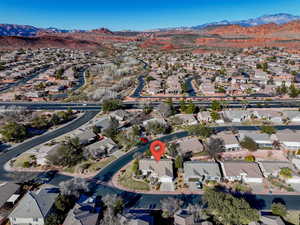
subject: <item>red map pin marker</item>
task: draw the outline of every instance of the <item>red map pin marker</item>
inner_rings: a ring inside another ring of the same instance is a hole
[[[156,161],[160,161],[161,157],[163,156],[165,152],[166,144],[164,142],[157,140],[153,142],[152,142],[150,146],[150,150],[152,154]]]

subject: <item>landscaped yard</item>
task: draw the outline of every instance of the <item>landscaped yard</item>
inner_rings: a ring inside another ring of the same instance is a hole
[[[296,225],[300,224],[300,211],[294,211],[290,210],[289,212],[288,210],[288,214],[285,219],[290,223]]]
[[[17,157],[16,160],[13,164],[14,167],[20,168],[24,168],[24,162],[29,162],[31,159],[31,155],[33,154],[29,154],[25,153],[26,154],[23,154]]]
[[[63,172],[74,173],[81,173],[84,171],[85,175],[87,173],[94,173],[98,171],[113,161],[117,159],[116,158],[115,156],[112,156],[105,158],[100,161],[93,161],[91,160],[85,161],[73,167],[64,168]]]
[[[137,180],[133,178],[133,174],[132,173],[130,165],[122,174],[121,173],[118,179],[119,184],[124,187],[129,189],[136,190],[141,190],[145,191],[146,190],[150,190],[150,188],[149,186],[146,182]]]

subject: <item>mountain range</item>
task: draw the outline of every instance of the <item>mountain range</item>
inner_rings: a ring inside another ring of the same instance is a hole
[[[200,30],[205,28],[212,27],[228,25],[239,25],[244,27],[248,27],[266,24],[272,23],[279,24],[284,24],[296,20],[300,20],[300,16],[297,16],[285,13],[280,13],[278,14],[266,15],[259,17],[246,20],[232,21],[225,20],[217,22],[207,23],[190,27],[165,28],[159,29],[147,30],[153,32],[159,31],[180,30]],[[39,36],[39,34],[50,33],[61,33],[84,32],[89,32],[82,30],[71,30],[52,28],[54,27],[46,28],[39,28],[32,26],[27,25],[5,24],[0,24],[0,36],[21,36],[26,37]],[[106,28],[99,28],[101,29],[92,30],[95,32],[109,34],[114,34]]]

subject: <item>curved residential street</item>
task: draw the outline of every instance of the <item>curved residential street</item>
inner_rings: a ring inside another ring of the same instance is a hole
[[[99,112],[97,111],[91,111],[87,112],[82,116],[78,118],[66,125],[62,127],[55,130],[49,132],[45,134],[24,142],[20,144],[15,147],[10,148],[9,150],[1,155],[0,156],[0,180],[4,181],[8,181],[12,180],[17,181],[23,177],[25,176],[28,177],[34,177],[39,173],[18,172],[14,172],[14,173],[4,170],[4,165],[10,160],[20,154],[32,148],[41,144],[49,141],[53,139],[69,132],[78,128],[92,119]]]

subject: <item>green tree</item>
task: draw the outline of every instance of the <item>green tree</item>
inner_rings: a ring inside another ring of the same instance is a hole
[[[183,168],[183,160],[181,155],[177,155],[175,161],[175,167],[176,169]]]
[[[196,124],[198,125],[193,125],[188,127],[187,129],[188,131],[191,135],[200,136],[204,138],[206,138],[212,135],[212,130],[211,128],[206,126],[203,124]]]
[[[106,99],[108,100],[103,100],[102,104],[102,108],[104,112],[114,111],[118,109],[122,108],[122,104],[120,100],[116,99]]]
[[[271,207],[272,213],[272,214],[277,215],[283,217],[285,217],[287,214],[287,210],[286,206],[280,203],[273,203]]]
[[[48,161],[52,164],[56,166],[60,166],[69,167],[76,165],[84,159],[82,146],[81,146],[78,138],[73,138],[62,144],[54,153],[47,156]]]
[[[245,136],[243,140],[240,143],[240,145],[244,148],[248,149],[250,151],[256,151],[258,147],[256,142],[251,138],[247,136]]]
[[[162,134],[166,134],[168,131],[168,126],[159,122],[155,122],[155,121],[153,122],[149,122],[146,126],[146,128],[145,128],[148,133],[154,135]]]
[[[26,128],[24,125],[14,122],[10,122],[6,124],[0,129],[0,133],[1,133],[3,137],[2,137],[4,141],[9,142],[9,141],[18,142],[23,141],[28,135],[28,133]]]
[[[138,173],[139,167],[139,162],[137,159],[133,161],[131,168],[132,173],[136,175]]]
[[[220,101],[215,100],[213,101],[212,102],[211,109],[214,111],[218,111],[222,110],[222,106]]]
[[[185,112],[187,114],[194,114],[195,113],[197,108],[195,104],[191,101],[187,104]]]
[[[260,127],[262,133],[265,133],[270,135],[273,134],[274,134],[278,131],[274,128],[276,127],[271,126],[267,126],[265,125]]]
[[[62,215],[57,214],[59,213],[54,212],[52,213],[48,216],[47,217],[45,221],[45,225],[55,225],[62,224],[64,219],[64,216]]]
[[[218,112],[212,111],[210,114],[211,117],[213,121],[219,120],[220,118],[220,116]]]
[[[67,212],[74,206],[75,200],[72,196],[68,196],[62,195],[60,194],[55,201],[55,208],[63,213],[66,213]]]
[[[280,169],[279,175],[285,178],[292,178],[292,170],[289,168],[281,168],[281,171]]]
[[[253,155],[249,155],[245,157],[245,161],[248,162],[255,162],[255,157]]]
[[[244,225],[248,224],[251,222],[259,220],[259,214],[257,210],[252,208],[246,200],[242,198],[238,198],[228,193],[219,192],[214,189],[206,188],[203,197],[204,201],[207,205],[209,211],[213,214],[215,222],[226,225],[237,225],[235,224]]]
[[[292,84],[289,88],[289,95],[291,98],[295,98],[299,96],[300,90],[296,88],[294,84]]]
[[[48,128],[50,124],[49,123],[48,118],[45,116],[36,116],[38,117],[34,117],[31,122],[31,127],[39,129]]]

